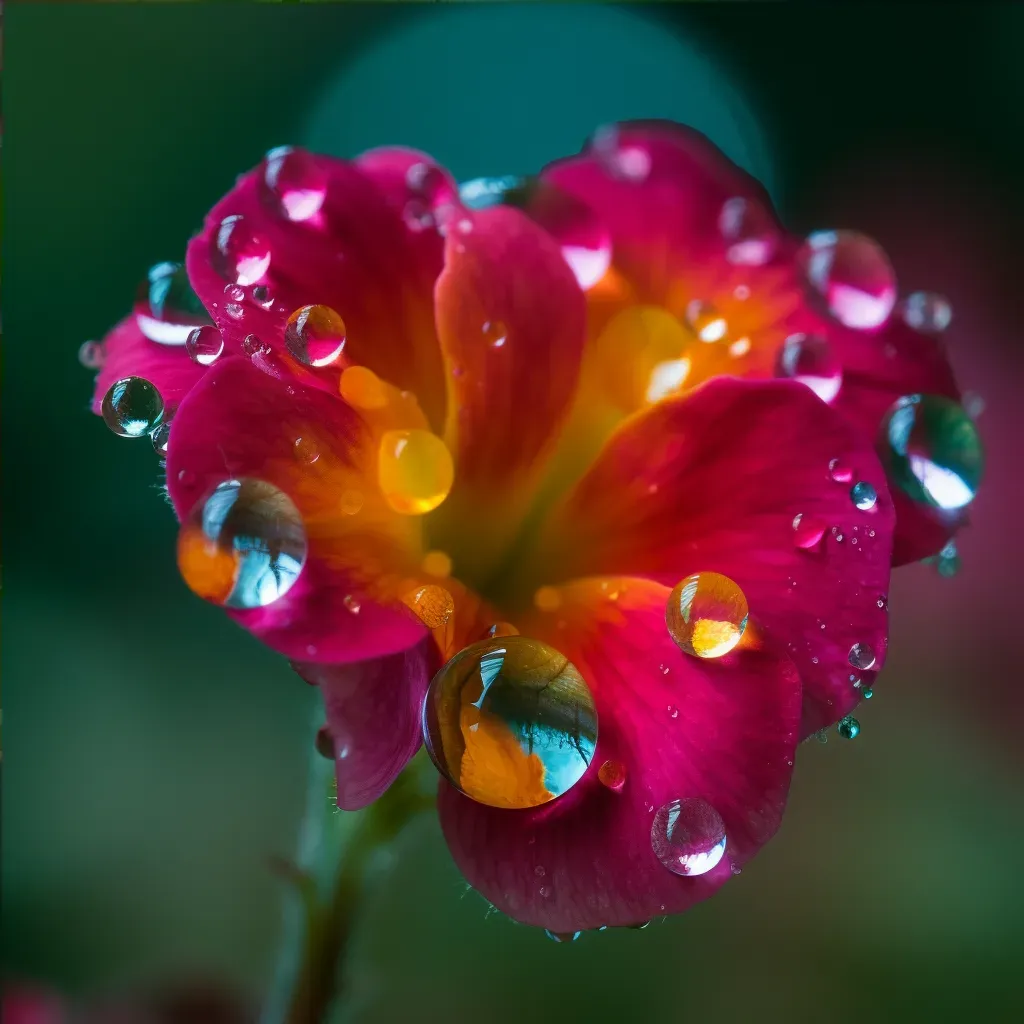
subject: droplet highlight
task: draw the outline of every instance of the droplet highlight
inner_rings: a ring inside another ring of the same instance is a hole
[[[437,629],[447,624],[454,612],[454,601],[452,596],[445,588],[435,585],[426,585],[418,588],[405,598],[404,602],[428,629]]]
[[[769,211],[758,201],[742,197],[732,197],[724,203],[720,213],[718,222],[720,233],[726,245],[726,257],[730,263],[740,266],[762,266],[770,260],[776,251],[778,236],[778,229]]]
[[[265,156],[261,170],[261,197],[268,206],[290,220],[298,222],[310,220],[319,212],[326,198],[327,186],[327,175],[319,166],[315,157],[307,151],[289,146],[283,146],[270,150]]]
[[[729,577],[713,572],[699,572],[685,578],[672,589],[666,608],[666,624],[671,638],[685,653],[703,658],[717,658],[729,653],[739,642],[746,628],[748,617],[748,604],[742,589]]]
[[[251,226],[242,215],[232,215],[223,219],[212,237],[211,262],[216,272],[227,281],[243,285],[256,284],[266,273],[271,263],[271,252],[268,244]]]
[[[386,431],[381,438],[378,457],[378,477],[381,490],[388,504],[397,512],[410,515],[424,514],[438,507],[448,495],[454,481],[454,465],[450,451],[439,437],[426,430],[414,429]]]
[[[205,367],[210,365],[220,357],[224,350],[224,340],[219,330],[210,324],[192,330],[189,334],[186,341],[186,351],[189,357],[194,363]]]
[[[181,263],[163,262],[151,267],[144,282],[139,286],[135,307],[136,322],[146,338],[159,344],[172,345],[184,345],[190,333],[195,327],[212,323],[210,316],[192,288],[185,267]]]
[[[107,391],[101,403],[102,418],[111,431],[123,437],[137,437],[148,436],[160,425],[164,412],[164,403],[156,387],[149,381],[136,375],[116,380]]]
[[[846,716],[837,724],[837,731],[842,738],[849,740],[856,738],[860,734],[861,728],[859,721],[852,716]]]
[[[285,329],[285,344],[288,351],[296,360],[306,366],[317,368],[328,366],[339,358],[344,348],[346,339],[346,329],[344,321],[336,311],[325,305],[308,305],[295,310],[288,319]]]
[[[926,292],[916,292],[906,297],[901,304],[900,313],[905,323],[918,332],[928,334],[940,334],[948,328],[952,320],[952,308],[947,299],[940,295]]]
[[[728,325],[725,319],[711,304],[698,300],[693,300],[687,305],[685,318],[687,324],[693,332],[703,343],[716,343],[726,338],[728,331]]]
[[[775,371],[777,377],[795,380],[805,385],[826,403],[832,402],[840,392],[843,376],[842,365],[827,340],[816,335],[797,333],[788,337],[780,348]]]
[[[876,661],[876,657],[873,649],[869,644],[857,642],[851,647],[848,656],[848,660],[851,666],[858,670],[864,671],[874,668]]]
[[[720,862],[725,852],[727,840],[724,822],[716,810],[705,800],[698,798],[676,799],[659,808],[654,817],[651,828],[651,843],[653,851],[663,865],[675,874],[686,876],[700,876],[714,869]]]
[[[850,494],[852,502],[859,510],[866,511],[870,511],[876,508],[878,499],[877,492],[873,485],[866,481],[858,481],[851,489]]]

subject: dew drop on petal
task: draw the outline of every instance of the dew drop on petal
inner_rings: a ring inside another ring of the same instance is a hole
[[[243,285],[255,284],[262,278],[269,268],[271,260],[271,251],[265,240],[254,231],[248,221],[242,215],[234,215],[223,218],[212,239],[211,262],[216,272],[227,281]]]
[[[493,638],[519,635],[519,630],[512,624],[508,622],[496,622],[490,627],[487,634],[489,638]]]
[[[846,716],[837,724],[837,731],[842,738],[849,740],[856,738],[859,734],[861,729],[859,721],[852,716]]]
[[[794,543],[796,547],[806,550],[814,549],[819,545],[827,529],[826,523],[818,517],[802,513],[795,516],[792,523],[794,534]]]
[[[948,328],[952,319],[952,306],[942,295],[924,292],[915,292],[905,298],[900,307],[900,313],[905,323],[913,329],[926,334],[940,334]]]
[[[263,309],[268,310],[273,306],[273,298],[268,287],[264,285],[257,285],[252,288],[251,296],[253,301]]]
[[[346,515],[355,515],[359,513],[363,506],[363,495],[359,491],[352,489],[348,489],[343,492],[339,502],[342,513]]]
[[[381,490],[388,504],[397,512],[410,515],[424,514],[438,507],[450,492],[454,479],[454,463],[449,449],[437,435],[421,429],[387,431],[381,437],[378,455],[378,477]]]
[[[308,438],[300,436],[294,439],[294,453],[297,460],[304,465],[312,465],[317,462],[320,457],[320,451],[315,442]]]
[[[606,760],[601,765],[598,771],[598,778],[601,784],[615,793],[621,792],[627,780],[627,769],[622,762],[615,760]]]
[[[482,330],[485,341],[493,348],[500,348],[505,345],[507,338],[507,329],[505,324],[499,320],[484,322]]]
[[[363,366],[350,366],[343,371],[339,384],[340,392],[345,401],[355,408],[367,410],[383,409],[388,403],[388,396],[384,384],[374,372]]]
[[[170,433],[170,421],[164,420],[152,433],[150,436],[155,453],[161,458],[166,458],[168,448]]]
[[[672,589],[666,608],[666,624],[671,638],[686,653],[703,658],[716,658],[725,655],[737,645],[742,637],[748,621],[748,604],[742,589],[729,577],[713,572],[699,572],[686,577]]]
[[[958,573],[961,567],[961,560],[955,539],[951,539],[943,547],[933,560],[938,574],[945,578],[952,578]]]
[[[90,340],[83,343],[80,347],[78,353],[78,358],[80,365],[87,369],[96,370],[101,368],[105,359],[105,350],[102,342],[98,342],[94,340]]]
[[[197,503],[182,524],[178,540],[178,567],[185,581],[198,596],[217,604],[240,609],[265,607],[286,594],[297,580],[307,557],[307,537],[302,518],[291,499],[273,484],[252,477],[224,481]]]
[[[873,239],[854,231],[820,231],[808,236],[797,257],[809,292],[841,324],[852,329],[871,329],[882,325],[890,316],[896,300],[896,283],[895,274],[886,254]]]
[[[525,808],[543,805],[571,789],[586,773],[597,743],[598,715],[591,691],[577,669],[559,651],[537,640],[520,636],[506,636],[475,642],[454,657],[433,677],[424,706],[424,738],[428,753],[441,774],[466,796],[485,805],[507,808]]]
[[[590,146],[607,172],[613,177],[636,184],[642,183],[649,176],[651,168],[651,155],[646,148],[636,143],[628,143],[621,138],[619,130],[615,125],[606,125],[596,131],[590,141]]]
[[[869,644],[857,642],[851,647],[848,656],[848,661],[853,668],[864,671],[871,669],[876,664],[876,657],[873,649]]]
[[[721,860],[726,848],[726,834],[724,822],[716,810],[705,800],[698,798],[675,799],[658,809],[651,824],[651,843],[653,851],[663,865],[675,874],[687,876],[699,876],[715,868]]]
[[[768,210],[756,200],[743,197],[732,197],[724,203],[719,215],[718,226],[726,247],[726,257],[731,264],[743,266],[762,266],[771,259],[776,249],[778,236],[777,228]]]
[[[839,393],[842,383],[842,366],[828,341],[820,336],[797,333],[787,337],[779,351],[775,371],[777,377],[795,380],[808,387],[826,403],[832,402]]]
[[[336,361],[343,351],[346,339],[346,326],[340,315],[330,307],[323,305],[307,305],[295,310],[288,319],[285,329],[285,344],[288,351],[296,360],[306,366],[318,368],[327,366]]]
[[[850,491],[851,500],[858,509],[864,511],[870,511],[876,508],[877,502],[877,492],[873,485],[866,481],[859,481],[853,485]]]
[[[581,931],[569,932],[555,932],[545,928],[545,935],[550,939],[556,942],[561,943],[573,942],[579,939],[581,935]]]
[[[863,698],[869,700],[873,698],[873,689],[869,687],[863,689],[862,694]]]
[[[351,594],[345,595],[342,602],[347,611],[354,615],[358,615],[361,610],[361,602],[357,597]]]
[[[291,221],[305,221],[315,216],[320,210],[326,198],[327,186],[326,174],[318,165],[315,157],[307,151],[289,146],[283,146],[270,150],[265,156],[261,170],[261,200]]]
[[[192,288],[185,268],[181,263],[163,262],[150,268],[146,280],[139,287],[134,309],[137,323],[142,333],[151,341],[167,345],[184,345],[189,334],[195,327],[212,322],[205,308]]]
[[[454,612],[454,601],[451,594],[442,587],[430,584],[418,588],[404,598],[404,602],[416,615],[427,628],[436,629],[446,625]]]
[[[723,340],[728,332],[728,326],[726,320],[711,304],[698,300],[692,300],[687,306],[685,315],[686,323],[701,341],[708,343],[714,343]]]
[[[838,483],[849,483],[852,479],[853,473],[851,467],[839,458],[834,458],[829,462],[828,469],[829,475],[832,480]]]
[[[192,361],[201,366],[209,366],[219,358],[224,350],[224,342],[221,333],[212,325],[207,325],[192,330],[189,334],[186,341],[186,351]]]
[[[315,736],[314,745],[317,753],[325,759],[333,761],[335,758],[335,747],[334,740],[328,727],[325,725],[319,728]]]
[[[911,395],[898,400],[889,411],[883,423],[879,445],[879,453],[890,480],[914,501],[946,511],[955,511],[968,505],[975,497],[983,473],[984,455],[976,425],[959,404],[948,398],[932,395]]]
[[[156,387],[146,379],[135,375],[117,380],[111,385],[103,398],[101,408],[102,418],[111,431],[120,436],[129,437],[149,436],[159,425],[164,413],[164,403]]]
[[[471,210],[482,210],[507,203],[508,194],[525,188],[527,184],[524,179],[511,175],[479,178],[459,184],[459,198],[462,205]]]

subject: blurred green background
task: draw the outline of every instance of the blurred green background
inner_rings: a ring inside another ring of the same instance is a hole
[[[290,852],[302,803],[312,694],[279,660],[190,594],[175,574],[173,515],[158,493],[157,463],[147,443],[124,443],[88,414],[91,376],[76,363],[77,347],[122,316],[149,264],[179,255],[207,209],[268,147],[295,140],[346,155],[379,143],[427,147],[460,177],[525,170],[578,146],[597,122],[623,116],[671,116],[692,122],[766,179],[794,227],[859,225],[880,238],[908,288],[930,286],[951,296],[957,315],[950,342],[963,385],[982,392],[990,475],[962,544],[964,571],[949,581],[920,566],[898,573],[892,589],[891,657],[856,742],[801,747],[789,812],[777,841],[716,897],[684,917],[559,946],[500,917],[463,886],[432,820],[408,833],[395,864],[375,881],[348,966],[353,1021],[688,1020],[1007,1020],[1024,1011],[1019,969],[1024,959],[1024,703],[1016,644],[1021,565],[1014,437],[1021,430],[1018,259],[1024,150],[1020,100],[1024,9],[1016,5],[858,5],[714,4],[595,10],[536,6],[8,5],[5,11],[4,197],[3,971],[83,996],[202,969],[258,991],[268,976],[280,919],[279,886],[266,867],[269,854]]]

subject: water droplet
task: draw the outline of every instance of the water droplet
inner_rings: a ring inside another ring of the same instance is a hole
[[[233,215],[223,219],[212,239],[211,261],[215,271],[225,279],[243,285],[256,284],[268,270],[271,260],[270,247],[251,227],[248,221],[240,215]]]
[[[515,176],[507,175],[506,176],[477,178],[463,183],[459,186],[459,198],[462,205],[471,210],[481,210],[504,204],[508,193],[525,188],[526,180]]]
[[[869,329],[881,326],[888,318],[896,301],[896,283],[895,274],[886,254],[874,240],[855,231],[821,231],[808,236],[798,255],[798,261],[811,295],[822,303],[830,314],[844,326],[856,329]]]
[[[708,343],[714,343],[722,340],[726,337],[728,330],[727,322],[713,306],[700,300],[692,300],[687,305],[685,318],[688,325],[701,341]]]
[[[833,458],[829,463],[828,469],[830,478],[834,481],[840,483],[849,483],[852,479],[853,473],[852,468],[839,458]]]
[[[622,762],[614,760],[606,760],[601,765],[598,771],[598,778],[601,784],[615,793],[621,792],[627,780],[627,769]]]
[[[556,610],[562,605],[562,596],[559,590],[552,586],[545,586],[538,587],[534,594],[534,603],[535,607],[542,611],[549,612]]]
[[[873,690],[869,687],[863,689],[862,694],[863,698],[869,700],[873,698]]]
[[[451,594],[445,589],[436,585],[425,585],[417,589],[405,598],[404,602],[429,629],[436,629],[446,625],[454,612],[454,601]]]
[[[958,573],[961,567],[961,560],[955,540],[951,539],[943,547],[938,555],[934,557],[934,563],[937,571],[943,578],[952,578]]]
[[[879,609],[887,609],[887,598],[884,596],[879,596],[876,601],[876,604]]]
[[[115,434],[126,437],[148,436],[160,425],[164,412],[164,402],[153,384],[141,377],[125,377],[112,384],[104,396],[101,407],[102,419]]]
[[[679,712],[678,708],[673,705],[668,705],[666,710],[668,711],[670,718],[674,719],[678,719]]]
[[[539,865],[535,867],[534,872],[535,875],[540,878],[544,877],[546,873],[546,870],[543,866]]]
[[[326,173],[320,169],[314,156],[306,151],[283,145],[269,151],[263,161],[261,184],[261,197],[265,203],[292,221],[305,221],[315,216],[320,210],[326,198],[327,184]]]
[[[848,656],[848,661],[853,668],[864,671],[871,669],[876,664],[876,658],[873,649],[869,644],[863,643],[855,643],[850,649]]]
[[[195,474],[191,471],[187,469],[183,469],[178,472],[177,479],[183,486],[190,487],[194,485],[195,481]]]
[[[519,631],[513,624],[506,622],[499,622],[492,625],[489,629],[487,634],[489,638],[493,638],[509,636],[519,636]]]
[[[752,348],[750,337],[744,336],[730,343],[728,347],[729,354],[734,358],[740,358],[748,354]]]
[[[388,405],[388,396],[384,384],[377,375],[364,366],[351,366],[344,370],[340,379],[339,386],[342,397],[353,407],[366,410],[382,409]]]
[[[607,172],[615,178],[637,184],[646,180],[651,170],[651,155],[646,148],[638,144],[625,142],[620,136],[619,129],[614,125],[607,125],[597,130],[592,137],[590,145]]]
[[[243,350],[248,357],[254,358],[265,355],[269,353],[269,346],[261,339],[254,334],[248,334],[243,341]]]
[[[454,479],[454,465],[450,451],[439,437],[425,429],[386,431],[381,438],[378,456],[378,476],[380,487],[388,504],[397,512],[412,515],[424,514],[438,507],[450,492]]]
[[[839,393],[842,382],[842,365],[827,340],[819,336],[797,333],[788,337],[780,348],[775,370],[776,376],[798,381],[808,387],[826,403],[833,401]]]
[[[224,294],[226,299],[230,302],[241,303],[245,298],[245,291],[240,285],[228,283],[224,288]]]
[[[236,303],[227,303],[225,306],[225,312],[231,319],[238,320],[242,319],[244,315],[244,311],[241,305]]]
[[[596,708],[589,687],[574,666],[556,650],[539,641],[519,636],[507,636],[473,643],[450,660],[431,681],[424,708],[424,736],[427,750],[436,767],[456,788],[475,801],[494,807],[525,808],[545,804],[572,788],[585,774],[596,746],[598,727]]]
[[[224,349],[224,343],[223,338],[217,328],[211,325],[206,325],[192,330],[189,334],[186,341],[186,351],[192,361],[202,366],[209,366],[220,357]]]
[[[858,720],[852,716],[846,716],[838,723],[837,730],[840,736],[845,739],[851,740],[857,737],[860,732],[860,724]]]
[[[452,560],[446,552],[438,550],[432,550],[425,555],[421,564],[422,570],[428,575],[443,579],[450,577],[452,570]]]
[[[488,344],[494,348],[499,348],[504,346],[507,339],[507,329],[504,323],[500,321],[486,321],[483,325],[483,335]]]
[[[295,310],[288,319],[285,331],[285,343],[289,352],[296,360],[304,365],[318,368],[330,365],[342,354],[346,338],[346,326],[340,315],[326,305],[308,305]]]
[[[877,493],[873,485],[866,481],[859,481],[851,488],[850,492],[851,500],[858,509],[864,511],[869,511],[875,509],[877,504]]]
[[[197,503],[182,524],[178,540],[178,567],[185,581],[196,594],[213,603],[241,609],[264,607],[279,599],[290,590],[298,578],[307,557],[307,538],[301,515],[288,495],[272,484],[258,479],[242,478],[224,481]]]
[[[314,744],[316,750],[318,754],[328,760],[334,761],[335,757],[335,747],[333,738],[327,726],[320,726],[316,734]]]
[[[811,550],[819,546],[827,527],[824,521],[812,515],[802,513],[796,515],[792,522],[794,533],[794,542],[796,547],[806,550]]]
[[[686,798],[671,801],[660,808],[656,813],[651,825],[651,843],[654,852],[663,865],[675,874],[689,876],[698,876],[714,869],[721,860],[726,848],[726,835],[724,822],[716,810],[705,800],[698,798]]]
[[[353,595],[349,594],[344,596],[342,602],[347,611],[354,615],[358,615],[361,609],[361,603],[359,599]]]
[[[264,285],[258,285],[253,287],[251,295],[253,301],[263,309],[268,310],[273,306],[273,298],[268,287]]]
[[[551,892],[550,887],[546,886],[541,886],[538,891],[540,896],[544,898],[548,898]]]
[[[727,246],[726,257],[733,265],[760,266],[768,262],[774,254],[777,245],[778,231],[771,215],[764,205],[754,200],[742,197],[734,197],[724,203],[719,216],[719,230]]]
[[[348,489],[343,492],[340,499],[340,508],[343,514],[348,515],[355,515],[359,513],[363,506],[363,495],[359,491],[352,489]]]
[[[205,308],[191,287],[185,267],[178,263],[164,262],[150,268],[146,280],[139,287],[135,307],[136,321],[141,331],[150,340],[165,345],[183,345],[195,327],[212,322]]]
[[[933,395],[912,395],[900,399],[892,407],[883,423],[879,452],[890,479],[914,501],[948,511],[960,510],[974,499],[983,474],[984,454],[976,426],[959,404],[947,398]]]
[[[150,435],[154,450],[160,458],[166,458],[168,448],[170,433],[170,421],[164,420]]]
[[[86,369],[97,370],[101,368],[105,359],[105,351],[102,342],[92,340],[84,342],[80,347],[78,354],[79,363]]]
[[[320,451],[315,442],[310,439],[301,436],[294,439],[294,452],[298,461],[307,465],[313,465],[320,457]]]
[[[740,587],[728,577],[715,572],[700,572],[686,577],[671,591],[666,608],[666,623],[671,638],[686,653],[703,658],[716,658],[725,655],[739,643],[747,624],[748,616],[747,600]]]
[[[656,364],[652,370],[644,397],[648,402],[653,403],[678,392],[684,385],[692,367],[692,361],[688,356],[678,359],[666,360]]]
[[[938,334],[946,330],[952,321],[952,306],[942,295],[924,292],[915,292],[903,299],[900,310],[902,318],[907,325],[921,333]]]
[[[545,929],[545,935],[550,939],[556,942],[562,943],[573,942],[579,939],[581,931],[569,932],[556,932]]]

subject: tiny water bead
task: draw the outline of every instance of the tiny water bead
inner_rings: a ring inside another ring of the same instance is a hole
[[[707,343],[714,343],[720,341],[726,337],[728,330],[727,322],[713,306],[700,300],[693,300],[687,305],[685,317],[687,324],[700,340]]]
[[[873,239],[854,231],[821,231],[809,235],[796,258],[811,296],[820,301],[831,315],[844,326],[855,329],[869,329],[879,327],[888,319],[896,300],[896,283],[895,274],[886,254]]]
[[[343,371],[339,384],[341,396],[353,407],[366,410],[382,409],[388,405],[388,396],[384,384],[374,372],[364,366],[350,366]]]
[[[343,601],[343,605],[347,611],[354,615],[358,615],[361,610],[361,603],[359,599],[353,595],[349,594],[344,596]]]
[[[224,340],[219,330],[211,324],[191,330],[186,341],[186,351],[192,361],[201,366],[209,366],[221,356],[224,350]]]
[[[892,407],[883,422],[878,450],[890,479],[913,500],[946,511],[962,509],[974,499],[983,474],[984,455],[976,424],[958,403],[945,397],[918,394],[901,398]]]
[[[103,420],[113,433],[126,437],[137,437],[148,436],[160,425],[164,412],[164,403],[156,387],[146,379],[135,375],[115,381],[107,391],[102,401],[101,410]]]
[[[873,689],[869,687],[862,690],[862,694],[863,698],[869,700],[873,698]]]
[[[713,572],[699,572],[685,578],[672,589],[666,608],[666,624],[671,638],[684,652],[702,658],[716,658],[725,655],[737,645],[742,637],[748,621],[748,604],[742,589],[729,577]]]
[[[78,353],[78,357],[80,365],[87,369],[96,370],[101,368],[105,359],[105,352],[103,344],[94,340],[90,340],[83,343],[80,347]]]
[[[869,644],[857,642],[851,647],[848,656],[849,665],[858,670],[865,671],[870,669],[876,664],[876,657],[873,649]]]
[[[792,522],[794,533],[794,543],[796,547],[806,550],[811,550],[818,547],[827,529],[826,523],[816,516],[800,513],[795,516]]]
[[[150,435],[152,444],[155,452],[161,458],[166,458],[169,443],[170,431],[170,421],[164,420]]]
[[[590,689],[576,668],[559,651],[535,639],[514,635],[478,641],[461,651],[436,674],[430,685],[423,711],[424,740],[429,754],[441,774],[467,797],[486,805],[505,808],[525,808],[543,805],[568,791],[583,777],[592,759],[598,732],[597,712]]]
[[[410,608],[428,629],[436,629],[446,625],[454,612],[454,601],[452,596],[445,588],[435,585],[426,585],[416,589],[404,599],[404,603]]]
[[[289,591],[298,578],[307,557],[307,538],[302,518],[291,499],[273,484],[252,477],[223,481],[206,497],[199,501],[182,524],[178,541],[178,565],[185,582],[199,596],[215,604],[242,609],[263,607],[277,600]]]
[[[378,477],[381,490],[389,506],[399,513],[411,515],[424,514],[438,507],[448,495],[454,481],[454,463],[450,452],[442,440],[431,432],[420,429],[386,431],[381,437],[378,455]]]
[[[304,365],[316,368],[327,366],[336,361],[343,351],[346,339],[346,326],[340,315],[330,307],[323,305],[308,305],[295,310],[288,319],[285,329],[285,343],[288,351],[296,360]]]
[[[658,809],[651,824],[651,843],[653,851],[663,865],[677,875],[696,876],[705,874],[717,866],[725,852],[727,840],[724,822],[716,810],[705,800],[698,798],[685,798],[671,801]]]
[[[829,462],[828,469],[829,475],[832,480],[838,483],[849,483],[852,479],[853,473],[851,467],[842,460],[838,458],[834,458]]]
[[[297,461],[304,465],[314,465],[319,459],[321,454],[319,448],[313,440],[302,436],[294,438],[293,449]]]
[[[961,559],[955,539],[950,539],[933,559],[937,571],[943,578],[952,578],[958,573],[961,567]]]
[[[271,260],[271,251],[265,240],[257,234],[246,219],[240,215],[232,215],[223,219],[212,237],[211,261],[215,271],[228,281],[243,285],[256,284],[268,270]]]
[[[136,320],[141,331],[150,340],[165,345],[183,345],[194,327],[212,322],[205,308],[191,287],[185,267],[181,263],[163,262],[151,267],[144,282],[139,287],[135,309]]]
[[[873,485],[865,481],[859,481],[853,485],[850,492],[851,500],[858,509],[864,511],[871,511],[877,506],[877,492]]]
[[[719,215],[718,225],[722,237],[727,246],[726,257],[733,265],[748,266],[762,266],[772,258],[776,249],[778,234],[776,226],[768,210],[755,200],[742,197],[733,197],[724,203]]]
[[[902,301],[900,311],[902,318],[907,325],[921,333],[932,334],[940,334],[948,328],[952,319],[952,308],[948,300],[938,294],[923,292],[914,292]]]
[[[304,221],[314,217],[320,210],[326,198],[327,184],[326,174],[319,167],[314,156],[307,151],[289,146],[281,146],[269,151],[263,160],[261,183],[261,197],[266,205],[276,209],[290,221]]]
[[[623,791],[627,778],[627,770],[624,764],[615,760],[606,760],[601,765],[598,771],[598,778],[601,784],[613,792],[617,793]]]
[[[842,738],[849,740],[856,738],[862,729],[858,720],[852,716],[846,716],[837,724],[837,731]]]
[[[798,333],[788,336],[780,349],[775,368],[776,376],[794,380],[804,384],[826,403],[832,402],[840,391],[843,376],[842,365],[827,340],[816,335]]]
[[[482,330],[485,341],[493,348],[500,348],[504,346],[506,342],[508,333],[506,325],[501,320],[485,321]]]

